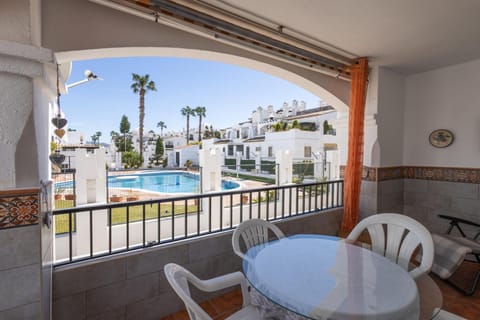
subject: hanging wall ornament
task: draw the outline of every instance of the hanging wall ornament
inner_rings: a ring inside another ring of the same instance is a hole
[[[61,139],[65,134],[65,130],[63,129],[55,129],[54,131],[55,135],[56,135]]]
[[[56,117],[52,118],[52,123],[57,129],[61,129],[66,126],[66,125],[68,121],[61,115],[60,96],[61,96],[60,92],[59,81],[59,67],[57,63],[57,103],[58,111]]]
[[[68,121],[64,117],[63,119],[59,113],[57,116],[57,117],[52,118],[52,123],[57,129],[61,129],[65,127]]]
[[[55,153],[51,154],[49,157],[50,161],[54,164],[61,168],[61,164],[65,161],[65,155],[61,154],[60,154],[59,150],[56,150]]]

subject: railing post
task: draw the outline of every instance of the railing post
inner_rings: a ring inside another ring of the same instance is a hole
[[[276,186],[280,186],[280,165],[281,164],[277,163],[275,165],[276,182]]]
[[[199,168],[199,193],[202,194],[203,194],[203,168],[201,165]]]
[[[106,202],[109,203],[109,169],[107,169],[106,172],[106,187],[105,185],[106,189]]]
[[[74,194],[73,201],[73,206],[76,207],[76,201],[77,197],[76,188],[76,170],[74,170],[72,174],[73,176],[73,196]]]

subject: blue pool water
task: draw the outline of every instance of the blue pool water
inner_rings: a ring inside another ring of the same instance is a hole
[[[111,176],[108,179],[109,188],[118,188],[141,189],[157,192],[168,193],[199,193],[199,177],[198,175],[186,172],[149,172],[145,173],[131,175]],[[237,188],[241,185],[235,182],[222,180],[222,190],[227,190]]]

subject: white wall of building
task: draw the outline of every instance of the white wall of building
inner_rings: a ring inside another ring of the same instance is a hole
[[[82,132],[76,131],[67,131],[65,135],[62,140],[62,143],[71,144],[84,144],[87,142],[85,136],[86,135]]]
[[[404,129],[404,150],[403,159],[404,165],[414,165],[468,167],[478,167],[480,162],[480,109],[479,105],[480,97],[480,59],[469,62],[410,76],[406,80],[406,88]],[[442,128],[451,130],[454,135],[454,141],[452,145],[446,148],[435,148],[429,144],[428,137],[433,130]]]
[[[192,145],[187,147],[187,146],[176,148],[171,152],[169,152],[167,156],[168,158],[168,167],[184,167],[187,160],[191,160],[193,165],[198,166],[199,164],[199,145]],[[177,157],[177,153],[179,156],[178,166],[176,162]]]
[[[175,147],[186,145],[186,138],[180,135],[168,136],[167,135],[162,137],[164,142],[164,146],[168,145],[172,145]]]
[[[105,168],[106,160],[105,151],[104,147],[99,149],[96,149],[94,154],[87,153],[85,149],[76,149],[75,153],[76,167],[76,175],[75,179],[76,187],[77,205],[99,202],[102,203],[106,202],[106,166]]]
[[[199,163],[199,146],[197,145],[194,145],[180,149],[180,166],[184,166],[185,164],[188,160],[192,161],[193,166],[194,165],[198,165]]]
[[[304,131],[297,129],[291,129],[287,131],[275,132],[266,132],[265,139],[262,149],[262,157],[268,157],[268,148],[272,146],[273,158],[277,150],[290,150],[294,159],[299,158],[304,158],[304,153],[305,147],[311,147],[312,152],[319,152],[323,151],[322,135],[320,131]]]

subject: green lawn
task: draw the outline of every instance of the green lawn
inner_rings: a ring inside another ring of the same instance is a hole
[[[69,223],[68,214],[55,215],[55,233],[58,234],[69,232]],[[114,225],[126,223],[127,219],[126,211],[127,212],[126,206],[121,208],[116,208],[112,209],[112,224]],[[132,222],[141,221],[143,218],[143,205],[129,206],[129,221]],[[150,205],[145,205],[145,216],[146,220],[158,218],[158,204],[154,204]],[[172,210],[171,203],[162,203],[160,206],[160,217],[166,217],[171,216]],[[174,209],[174,214],[177,215],[185,214],[185,205],[182,200],[182,204],[175,204]],[[187,213],[193,213],[197,212],[197,205],[187,205]],[[75,230],[75,219],[73,214],[72,221],[73,230]],[[65,200],[56,200],[61,201],[65,202]]]
[[[255,181],[262,182],[269,184],[275,184],[275,179],[268,178],[264,177],[251,175],[239,173],[238,176],[238,178],[242,179]],[[233,172],[222,172],[223,177],[224,176],[237,177],[237,173]]]

